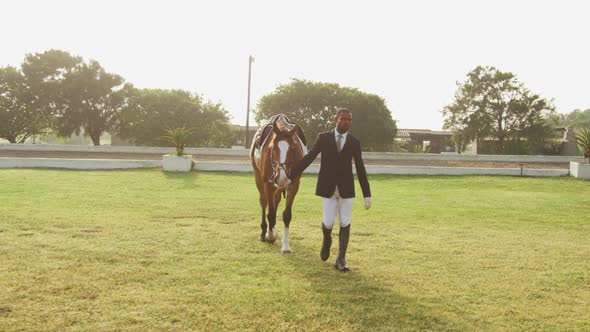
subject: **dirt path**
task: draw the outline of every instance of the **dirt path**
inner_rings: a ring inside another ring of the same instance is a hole
[[[159,160],[162,156],[161,154],[139,153],[121,153],[99,152],[61,152],[39,151],[0,151],[0,157],[41,158],[62,158],[85,159],[124,159],[147,160]],[[456,167],[474,167],[497,168],[520,168],[522,163],[510,162],[468,161],[417,160],[365,160],[365,164],[370,165],[413,166],[433,166]],[[194,160],[211,161],[236,162],[249,162],[249,157],[231,156],[223,156],[193,155]],[[569,163],[523,163],[523,168],[548,169],[568,169]]]

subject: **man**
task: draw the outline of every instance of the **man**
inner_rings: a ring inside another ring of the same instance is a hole
[[[371,205],[371,195],[361,152],[360,141],[349,133],[352,123],[352,112],[347,109],[338,109],[335,117],[336,128],[328,132],[321,133],[318,137],[312,148],[304,158],[293,165],[290,171],[289,178],[293,179],[299,176],[321,152],[321,164],[316,189],[316,195],[321,196],[323,201],[323,220],[322,224],[323,240],[320,257],[324,262],[329,258],[332,239],[331,234],[337,213],[340,221],[339,244],[338,256],[335,263],[335,268],[343,272],[350,271],[345,261],[346,250],[348,246],[353,203],[355,195],[354,178],[352,170],[352,159],[354,158],[357,175],[363,192],[365,209],[369,209]]]

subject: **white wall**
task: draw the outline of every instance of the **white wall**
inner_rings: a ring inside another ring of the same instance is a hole
[[[568,169],[523,169],[521,174],[521,168],[492,168],[456,167],[410,166],[389,166],[367,165],[366,169],[368,174],[426,175],[484,175],[533,176],[564,176],[569,174]],[[53,168],[90,170],[95,169],[118,169],[141,168],[160,168],[162,163],[158,160],[136,160],[114,159],[103,160],[97,159],[74,159],[52,158],[22,158],[0,157],[0,168]],[[251,163],[219,162],[204,162],[196,161],[193,168],[194,171],[220,171],[243,172],[253,172]],[[312,165],[304,172],[310,174],[318,174],[320,165]]]
[[[518,155],[469,155],[409,153],[377,152],[363,152],[363,158],[367,160],[403,160],[456,161],[481,161],[504,162],[520,162],[525,163],[529,162],[550,163],[568,163],[571,161],[584,162],[584,158],[580,156],[562,156]],[[125,146],[98,146],[70,145],[27,144],[0,144],[0,150],[11,151],[48,151],[71,152],[101,152],[124,153],[152,153],[163,154],[172,153],[176,150],[171,147],[147,147]],[[186,148],[185,152],[189,154],[200,155],[239,156],[248,157],[249,150],[243,149],[203,148]]]
[[[96,169],[121,169],[144,168],[150,168],[161,167],[161,160],[137,160],[115,159],[110,159],[106,160],[102,159],[74,159],[52,158],[24,158],[0,157],[0,168],[51,168],[74,169],[83,169],[87,170]]]

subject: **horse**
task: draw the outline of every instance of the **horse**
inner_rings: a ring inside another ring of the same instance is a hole
[[[250,151],[251,162],[254,170],[256,184],[259,194],[259,201],[262,211],[261,234],[259,239],[263,242],[274,243],[276,239],[275,234],[276,217],[279,204],[281,200],[281,194],[286,197],[286,204],[283,214],[284,228],[281,253],[286,254],[291,253],[288,236],[290,222],[292,218],[292,206],[299,188],[300,176],[290,181],[287,176],[293,163],[302,159],[307,152],[304,134],[300,127],[296,124],[291,124],[285,115],[281,114],[274,116],[264,125],[259,128],[255,135]],[[268,215],[264,215],[268,206]]]

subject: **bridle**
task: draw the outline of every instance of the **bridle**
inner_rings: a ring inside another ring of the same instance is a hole
[[[278,183],[277,185],[276,180],[277,179],[281,169],[284,170],[286,175],[289,176],[290,172],[286,167],[290,165],[295,163],[295,161],[286,161],[282,163],[274,158],[274,152],[278,144],[273,144],[273,146],[271,150],[271,163],[273,171],[272,175],[271,176],[268,181],[274,185],[276,187],[278,187]],[[293,144],[289,143],[289,148],[290,150]]]

